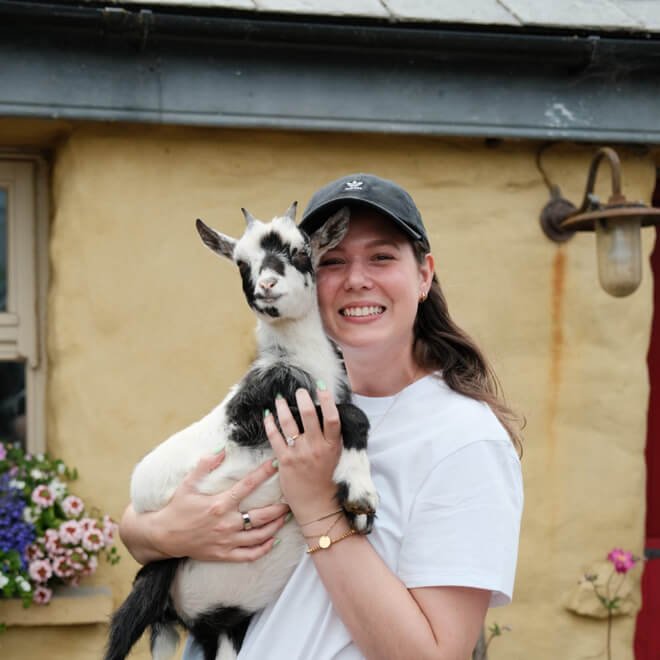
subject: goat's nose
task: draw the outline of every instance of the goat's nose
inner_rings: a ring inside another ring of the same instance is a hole
[[[273,288],[277,282],[277,278],[273,277],[266,277],[268,278],[263,278],[259,280],[259,285],[263,290],[268,290]]]

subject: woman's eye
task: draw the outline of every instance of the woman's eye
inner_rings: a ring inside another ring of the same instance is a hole
[[[341,259],[337,258],[325,258],[320,261],[319,266],[319,267],[328,266],[338,265],[342,263]]]
[[[393,260],[394,258],[392,255],[388,254],[377,254],[372,258],[377,261],[384,261]]]

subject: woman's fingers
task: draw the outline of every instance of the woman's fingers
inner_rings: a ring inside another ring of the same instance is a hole
[[[323,417],[323,431],[326,441],[333,443],[339,443],[341,436],[341,422],[336,404],[330,392],[326,390],[318,390],[317,394]]]
[[[276,534],[278,530],[282,528],[286,520],[286,513],[274,520],[262,526],[245,531],[240,529],[235,539],[235,545],[238,547],[246,547],[256,545],[263,543]]]
[[[277,427],[273,414],[269,413],[264,417],[264,426],[268,439],[275,454],[278,459],[281,457],[283,451],[288,450],[284,438]],[[278,417],[279,415],[279,409],[278,411]]]
[[[237,508],[240,504],[242,500],[255,490],[259,486],[272,476],[277,473],[277,464],[273,462],[273,458],[265,462],[238,481],[227,491],[231,500],[235,503]]]
[[[227,557],[226,561],[244,562],[248,561],[249,562],[254,561],[266,555],[273,547],[275,543],[275,538],[271,537],[262,544],[249,547],[238,547],[231,551]]]
[[[295,439],[301,432],[291,412],[287,402],[284,398],[278,397],[275,402],[278,420],[285,437],[285,442],[287,437]]]
[[[318,416],[315,405],[308,391],[304,389],[298,389],[296,392],[296,401],[303,426],[303,431],[309,439],[321,437],[322,432]]]
[[[210,472],[217,468],[224,460],[225,456],[225,452],[224,449],[217,453],[204,456],[200,459],[194,468],[186,476],[183,483],[197,490],[197,483]]]
[[[261,528],[286,517],[290,510],[287,504],[279,503],[264,507],[252,509],[245,511],[248,515],[253,528]],[[244,519],[241,512],[235,513],[236,523],[236,530],[244,530]]]

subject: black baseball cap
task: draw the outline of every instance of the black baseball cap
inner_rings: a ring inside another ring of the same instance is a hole
[[[324,224],[330,215],[346,204],[357,204],[371,208],[387,216],[408,236],[429,246],[428,236],[419,211],[412,198],[404,189],[394,182],[371,174],[357,173],[342,177],[326,185],[314,194],[304,212],[300,227],[310,235]]]

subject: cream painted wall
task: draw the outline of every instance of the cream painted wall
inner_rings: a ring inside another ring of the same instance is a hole
[[[525,453],[526,504],[514,605],[489,613],[489,619],[514,628],[490,647],[493,660],[572,660],[603,655],[605,624],[571,615],[560,604],[586,566],[616,545],[642,552],[644,509],[644,448],[647,393],[646,354],[651,314],[651,274],[645,261],[643,286],[628,299],[611,299],[597,284],[594,235],[580,235],[560,248],[543,237],[536,218],[549,195],[535,166],[536,144],[507,142],[488,147],[481,142],[414,137],[178,129],[137,126],[74,125],[54,154],[48,341],[49,359],[49,450],[80,468],[79,493],[119,517],[126,502],[131,467],[151,446],[208,411],[240,375],[253,356],[253,318],[243,301],[237,273],[202,246],[193,227],[196,216],[228,233],[241,233],[241,205],[262,219],[284,210],[294,198],[304,203],[320,184],[350,171],[371,171],[397,180],[414,195],[429,229],[439,274],[456,320],[478,340],[494,363],[508,399],[527,418]],[[56,629],[13,629],[0,640],[2,657],[36,657],[46,645],[53,660],[98,657],[106,635],[102,625]],[[581,197],[591,148],[555,146],[543,158],[549,175],[574,202]],[[624,191],[629,198],[649,199],[656,173],[650,157],[624,151]],[[136,566],[125,552],[118,568],[101,568],[94,581],[112,586],[117,603],[125,596]],[[633,617],[616,620],[613,635],[616,660],[632,658]],[[654,232],[644,232],[644,253],[650,254]],[[144,643],[134,657],[147,658]]]

